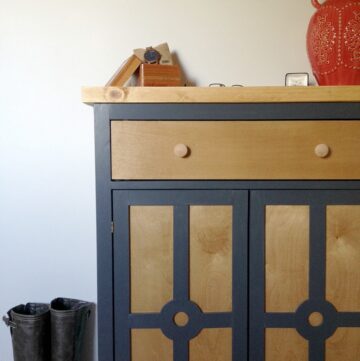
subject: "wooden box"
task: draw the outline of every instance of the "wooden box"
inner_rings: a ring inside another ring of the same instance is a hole
[[[180,69],[178,65],[170,65],[148,64],[142,64],[140,67],[138,86],[182,86],[183,84]]]

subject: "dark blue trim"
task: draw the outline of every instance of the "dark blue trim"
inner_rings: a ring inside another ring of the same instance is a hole
[[[311,340],[310,342],[309,340],[308,359],[310,361],[325,361],[325,342],[322,340]]]
[[[264,315],[264,327],[267,328],[296,328],[296,318],[294,313],[290,313],[284,312],[280,313],[273,313],[269,312],[265,314]]]
[[[114,317],[115,323],[114,327],[115,335],[115,361],[131,361],[130,332],[128,326],[128,318],[130,311],[130,256],[130,246],[129,241],[130,237],[129,220],[129,208],[127,200],[128,193],[125,191],[115,191],[113,195],[114,221],[114,309]]]
[[[201,330],[201,316],[202,312],[198,305],[190,301],[172,301],[166,304],[163,308],[161,312],[161,328],[164,335],[176,342],[180,342],[185,340],[188,341],[197,335]],[[179,312],[183,312],[187,314],[189,319],[188,323],[184,326],[180,327],[174,323],[174,316]]]
[[[327,190],[328,189],[318,190],[299,190],[296,189],[292,190],[264,190],[266,191],[256,190],[250,192],[257,206],[265,207],[267,205],[305,205],[316,206],[339,205],[360,205],[360,194],[359,189],[355,190],[349,189]]]
[[[102,336],[98,338],[98,354],[99,360],[114,361],[114,336],[113,287],[113,243],[111,231],[112,211],[110,160],[110,129],[109,116],[108,112],[109,108],[105,105],[94,105],[95,119],[95,131],[96,187],[96,203],[97,211],[96,215],[97,223],[97,290],[98,297],[97,306],[98,334]]]
[[[201,317],[201,327],[204,328],[228,328],[232,327],[235,328],[236,321],[235,319],[236,315],[231,312],[223,312],[215,313],[217,312],[212,312],[210,313],[202,314]],[[240,332],[239,335],[241,335]]]
[[[249,205],[249,192],[238,192],[234,191],[234,202],[232,218],[232,238],[233,242],[232,263],[232,275],[233,279],[232,292],[233,321],[232,344],[233,361],[248,359],[248,253]]]
[[[202,313],[202,311],[198,319],[201,328],[228,328],[233,327],[233,314],[230,312],[222,312]],[[137,329],[138,328],[162,328],[164,324],[162,320],[162,316],[161,313],[131,313],[128,318],[128,327]],[[186,312],[185,308],[179,307],[181,308],[177,308],[177,312]],[[185,302],[180,304],[182,305],[187,302]]]
[[[156,191],[152,190],[141,190],[133,191],[129,190],[127,193],[127,197],[128,205],[168,205],[179,206],[187,204],[188,205],[233,205],[233,194],[237,191],[229,190],[208,190],[204,191],[192,190],[160,190]]]
[[[324,341],[332,335],[336,330],[338,326],[337,321],[337,310],[332,304],[325,300],[325,296],[323,299],[319,300],[310,299],[301,304],[298,308],[295,314],[296,320],[296,328],[300,335],[301,335],[306,339],[310,341]],[[322,314],[323,318],[323,323],[319,326],[315,327],[311,326],[308,320],[311,313],[318,312]]]
[[[159,313],[132,313],[134,314],[129,314],[128,319],[128,327],[136,329],[138,328],[142,329],[147,328],[153,329],[151,328],[161,328],[161,317]]]
[[[212,103],[210,104],[110,104],[106,105],[109,109],[110,119],[115,120],[119,120],[123,119],[130,120],[221,120],[313,120],[355,120],[359,119],[360,109],[360,103],[250,103],[230,104]]]
[[[188,361],[189,359],[189,346],[188,341],[184,340],[182,340],[173,343],[173,347],[174,361]]]
[[[174,207],[174,246],[173,245],[174,253],[173,257],[174,273],[174,300],[180,301],[189,299],[189,205],[178,205]]]
[[[316,301],[320,301],[325,299],[326,288],[325,275],[326,251],[326,206],[323,204],[316,204],[317,199],[316,195],[312,202],[316,202],[310,205],[310,229],[309,246],[310,250],[309,259],[309,299]]]
[[[263,197],[264,192],[256,191],[250,191],[250,216],[249,239],[249,328],[249,360],[254,361],[265,361],[265,317],[264,312],[265,298],[264,294],[265,280],[264,268],[265,262],[264,242],[265,236],[265,209]]]
[[[174,181],[168,180],[137,180],[132,181],[111,181],[111,189],[146,190],[193,190],[197,189],[201,190],[231,190],[229,189],[238,190],[309,190],[313,189],[322,190],[327,189],[331,190],[346,189],[360,189],[360,181],[356,180],[350,181],[349,180],[337,181],[326,180],[318,181],[305,180],[301,181],[279,180],[255,180],[251,181],[247,180],[242,181],[240,180],[235,181],[223,180],[181,180],[183,181],[175,180]]]
[[[338,315],[337,324],[338,322],[338,327],[360,327],[360,312],[339,312]]]

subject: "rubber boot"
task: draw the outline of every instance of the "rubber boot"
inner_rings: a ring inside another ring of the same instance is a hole
[[[86,323],[89,317],[91,308],[91,303],[74,299],[64,298],[56,298],[51,303],[50,311],[51,313],[51,346],[52,350],[51,355],[51,361],[80,361],[82,356],[82,349]]]
[[[51,343],[50,328],[50,316],[49,305],[40,303],[28,303],[25,305],[19,305],[9,310],[8,317],[3,317],[4,322],[10,327],[12,340],[14,361],[50,361],[50,347]]]

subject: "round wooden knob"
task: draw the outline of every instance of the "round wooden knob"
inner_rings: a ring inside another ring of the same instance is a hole
[[[174,154],[178,157],[179,157],[183,158],[187,156],[189,152],[189,148],[184,144],[177,144],[174,148]]]
[[[324,158],[328,156],[330,152],[330,149],[328,145],[324,144],[318,144],[315,148],[315,152],[316,156],[321,157],[319,158]]]

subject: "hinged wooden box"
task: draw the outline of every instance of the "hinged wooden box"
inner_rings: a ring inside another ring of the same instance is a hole
[[[149,64],[141,64],[140,69],[138,86],[181,86],[183,85],[181,73],[179,65],[171,65]]]

